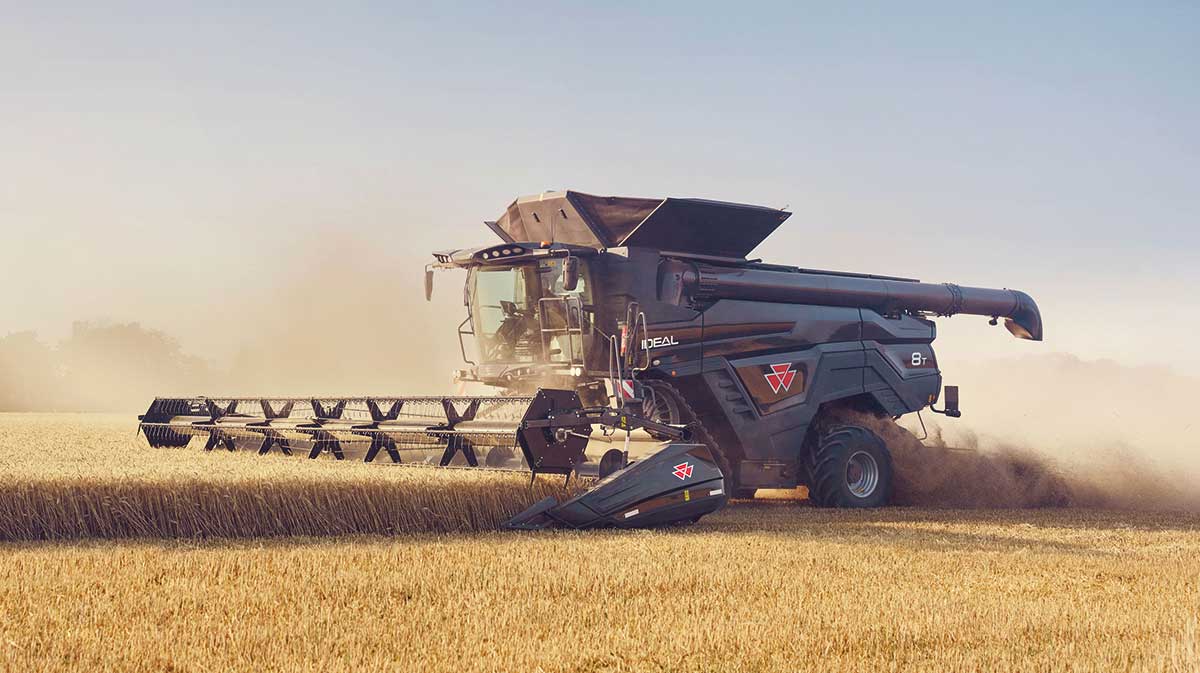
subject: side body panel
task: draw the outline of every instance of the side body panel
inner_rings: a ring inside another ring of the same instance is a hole
[[[894,416],[916,411],[936,400],[941,381],[931,343],[936,333],[932,322],[910,316],[885,317],[866,309],[730,300],[719,300],[689,320],[655,320],[652,301],[647,307],[653,366],[645,375],[670,380],[685,394],[734,467],[733,480],[742,488],[792,487],[801,481],[799,461],[806,449],[808,432],[823,406],[852,398]]]
[[[808,449],[813,423],[829,405],[849,404],[896,416],[916,411],[935,401],[941,381],[931,344],[936,333],[932,322],[906,314],[884,315],[872,309],[725,298],[694,305],[664,300],[660,295],[659,271],[665,257],[660,251],[634,247],[604,249],[588,261],[593,304],[583,308],[594,317],[594,327],[603,333],[587,358],[586,395],[610,373],[607,335],[620,334],[618,324],[633,301],[646,316],[647,331],[636,336],[650,348],[649,366],[639,377],[669,381],[681,392],[712,435],[732,467],[731,483],[742,488],[789,487],[801,482],[800,460]],[[530,368],[529,385],[543,385],[545,377]]]

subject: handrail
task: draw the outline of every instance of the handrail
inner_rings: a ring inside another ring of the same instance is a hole
[[[476,365],[476,362],[468,358],[465,352],[465,344],[463,340],[464,334],[471,334],[472,336],[476,336],[473,329],[464,331],[463,326],[467,324],[472,318],[469,314],[458,327],[458,336],[460,343],[460,351],[463,359],[466,364]]]
[[[646,316],[644,312],[639,311],[637,320],[641,327],[642,331],[642,338],[639,342],[640,348],[645,354],[645,364],[639,368],[635,367],[636,371],[644,371],[649,368],[651,362],[648,331]]]
[[[583,309],[581,300],[575,296],[552,296],[538,298],[538,317],[540,342],[548,361],[550,344],[546,335],[550,334],[562,334],[566,336],[568,351],[568,365],[584,365],[582,353],[577,354],[575,341],[571,336],[578,335],[582,346],[583,337],[582,318]],[[563,305],[564,321],[564,327],[556,328],[546,327],[546,315],[545,305],[550,302],[558,302]],[[572,309],[575,309],[576,325],[572,327]]]
[[[609,375],[610,385],[614,393],[618,409],[624,409],[624,397],[621,388],[621,383],[624,379],[621,375],[621,357],[619,351],[618,339],[616,334],[609,336]]]

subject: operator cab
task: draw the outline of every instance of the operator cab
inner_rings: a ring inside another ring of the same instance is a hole
[[[480,266],[470,269],[467,281],[467,297],[472,329],[475,335],[481,363],[527,364],[544,363],[582,366],[591,343],[591,325],[595,314],[586,262],[578,261],[578,279],[573,290],[565,288],[563,270],[566,257],[544,259],[512,265]]]
[[[607,342],[596,330],[597,320],[594,298],[594,278],[589,260],[599,251],[591,247],[550,242],[528,243],[517,242],[472,249],[434,253],[437,262],[426,269],[426,293],[432,293],[432,268],[459,268],[468,270],[463,299],[469,313],[459,330],[463,356],[469,367],[456,373],[456,378],[520,391],[533,390],[539,385],[556,385],[574,390],[580,377],[604,362],[604,353],[592,353],[593,345]]]

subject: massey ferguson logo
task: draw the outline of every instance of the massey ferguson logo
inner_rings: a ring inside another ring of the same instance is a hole
[[[674,466],[672,474],[681,480],[686,480],[692,476],[694,466],[687,462],[683,462]]]
[[[767,381],[775,394],[789,390],[797,372],[792,367],[792,363],[777,364],[769,365],[770,371],[764,375]]]

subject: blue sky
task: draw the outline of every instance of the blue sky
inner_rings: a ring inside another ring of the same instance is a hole
[[[197,353],[229,354],[238,344],[202,315],[219,293],[229,312],[250,310],[263,286],[292,283],[323,247],[353,247],[397,293],[418,295],[420,267],[430,249],[486,242],[480,220],[495,218],[516,195],[561,188],[627,195],[705,197],[790,207],[796,215],[756,253],[773,261],[1026,289],[1043,305],[1048,344],[1020,344],[968,317],[942,322],[941,352],[968,357],[1057,350],[1136,363],[1169,363],[1200,373],[1195,349],[1200,205],[1200,10],[1195,4],[889,4],[828,7],[815,4],[510,4],[300,6],[293,4],[224,9],[165,5],[70,6],[27,3],[0,8],[0,267],[15,280],[0,298],[0,333],[31,328],[52,336],[79,318],[139,321],[175,332]],[[324,260],[330,270],[355,261]]]

